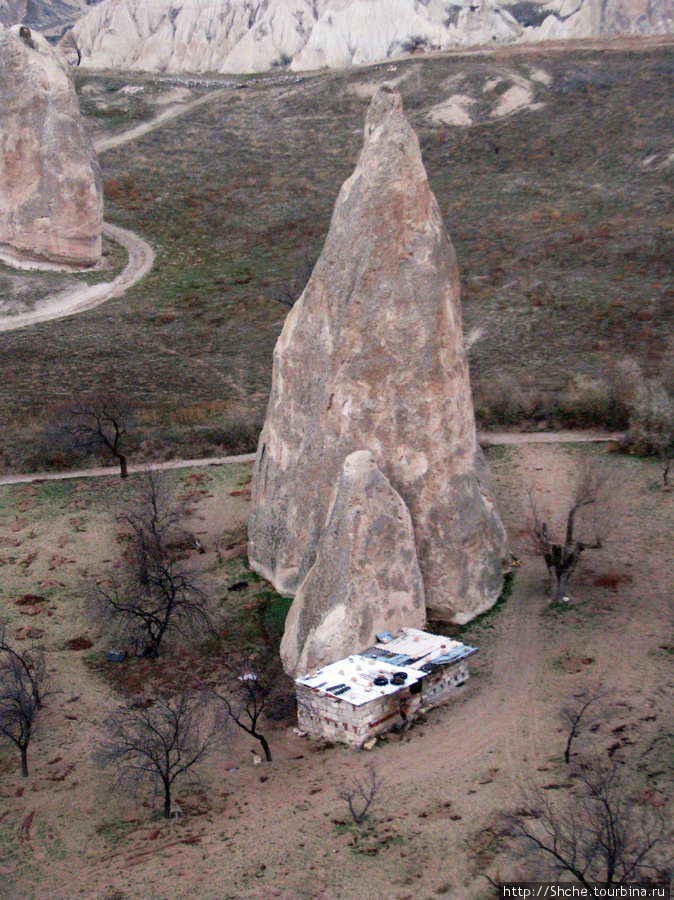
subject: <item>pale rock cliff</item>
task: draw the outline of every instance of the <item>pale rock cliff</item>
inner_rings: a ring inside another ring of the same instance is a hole
[[[316,550],[316,560],[300,587],[287,617],[280,655],[286,672],[294,677],[368,648],[375,643],[377,632],[398,630],[404,626],[423,628],[426,620],[423,582],[417,559],[411,518],[405,503],[378,468],[371,453],[359,450],[345,458],[325,525]]]
[[[235,73],[265,71],[276,65],[288,65],[297,71],[327,67],[338,68],[389,59],[407,53],[500,43],[627,35],[673,34],[674,30],[674,0],[431,0],[220,0],[151,0],[103,0],[75,24],[74,33],[83,53],[82,65],[103,68],[141,69],[150,71]],[[16,4],[20,0],[0,0],[2,4]]]
[[[103,218],[101,175],[91,141],[83,129],[76,95],[65,58],[40,35],[21,25],[7,29],[0,29],[0,241],[23,253],[56,261],[87,265],[95,263],[101,257],[101,234]]]
[[[353,175],[344,183],[337,200],[325,246],[307,286],[287,318],[274,352],[271,395],[254,468],[252,511],[249,526],[249,557],[253,567],[282,593],[294,595],[313,564],[344,458],[365,448],[410,509],[429,616],[463,623],[494,604],[501,590],[505,534],[491,496],[487,467],[476,441],[466,355],[463,344],[457,263],[423,167],[418,141],[403,114],[400,95],[383,88],[374,97],[366,121],[364,147]]]

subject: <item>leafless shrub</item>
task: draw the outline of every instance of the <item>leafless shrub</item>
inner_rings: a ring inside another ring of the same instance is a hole
[[[422,51],[428,49],[428,40],[425,38],[417,35],[415,36],[411,36],[402,43],[401,48],[404,53],[412,54],[418,51]]]
[[[116,785],[128,785],[135,790],[146,784],[163,792],[165,818],[171,816],[171,792],[175,782],[192,771],[222,740],[224,732],[224,721],[212,707],[211,698],[207,693],[183,690],[174,696],[163,694],[145,701],[130,697],[105,723],[105,735],[95,753],[96,762],[103,767],[110,766],[116,771]]]
[[[69,30],[62,38],[59,42],[58,45],[70,63],[71,58],[76,57],[75,67],[79,66],[82,58],[82,54],[76,39],[72,30]]]
[[[382,787],[382,783],[374,763],[366,765],[364,775],[343,786],[338,793],[339,799],[346,802],[350,814],[354,822],[359,828],[363,827]]]
[[[512,846],[520,851],[531,853],[550,868],[552,877],[570,874],[587,889],[593,882],[607,887],[645,879],[658,871],[663,861],[659,852],[666,849],[670,830],[661,810],[652,806],[639,806],[631,799],[621,772],[615,762],[607,764],[596,760],[587,763],[576,772],[576,786],[570,794],[562,794],[559,800],[552,800],[536,787],[526,793],[526,808],[504,817],[505,833]]]
[[[530,550],[544,559],[548,570],[549,590],[554,599],[558,601],[565,597],[567,583],[579,563],[582,554],[586,549],[601,549],[610,529],[610,518],[605,507],[600,508],[600,501],[604,498],[609,478],[609,471],[592,459],[583,462],[578,470],[570,506],[566,515],[565,532],[563,540],[551,534],[548,523],[542,519],[535,501],[533,487],[529,491],[530,516],[526,525]]]
[[[22,775],[28,777],[27,750],[34,728],[35,717],[42,707],[44,699],[49,695],[49,679],[46,671],[44,650],[37,647],[32,647],[20,652],[13,648],[6,638],[6,629],[3,625],[0,629],[0,734],[15,744],[20,751]]]
[[[172,635],[191,636],[195,631],[212,631],[212,617],[208,607],[209,598],[199,573],[193,569],[182,548],[184,532],[181,523],[185,513],[185,504],[174,497],[166,481],[150,470],[144,478],[139,491],[128,508],[117,515],[117,521],[124,526],[128,545],[118,571],[99,581],[96,593],[96,606],[99,613],[114,624],[122,634],[141,643],[141,656],[156,657],[164,639]]]
[[[564,752],[565,762],[569,765],[572,745],[575,739],[579,737],[581,731],[587,724],[592,710],[596,709],[599,702],[606,694],[596,689],[585,688],[576,695],[573,700],[560,709],[560,717],[567,732],[567,739]]]
[[[294,274],[284,281],[271,288],[268,295],[271,299],[288,307],[292,307],[300,296],[311,276],[316,262],[316,258],[305,251],[301,262],[298,266]]]
[[[260,730],[261,720],[282,705],[288,705],[290,694],[289,687],[290,683],[282,668],[278,652],[272,646],[261,648],[253,654],[233,653],[226,658],[213,693],[223,704],[229,718],[240,728],[260,743],[268,762],[272,760],[271,751],[266,737]]]
[[[629,450],[646,455],[658,456],[661,462],[664,490],[670,489],[668,479],[674,447],[674,354],[671,354],[662,361],[658,374],[650,378],[645,377],[640,367],[632,360],[625,360],[619,368],[619,372],[623,379],[629,410],[629,428],[625,437],[625,444]]]

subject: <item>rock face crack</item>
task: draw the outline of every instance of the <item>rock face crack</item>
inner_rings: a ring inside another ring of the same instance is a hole
[[[249,556],[252,566],[285,595],[295,595],[314,562],[344,462],[354,451],[369,451],[376,466],[404,502],[410,514],[429,616],[461,623],[492,606],[501,592],[505,533],[492,499],[487,466],[477,444],[467,365],[462,336],[458,270],[455,255],[428,184],[417,138],[403,115],[400,95],[383,89],[374,98],[366,119],[365,142],[354,174],[346,182],[335,205],[328,237],[305,291],[288,316],[274,353],[272,387],[253,477],[252,510],[249,526]]]
[[[423,628],[425,621],[424,585],[416,557],[411,518],[403,500],[378,468],[370,451],[358,451],[346,457],[337,481],[325,528],[317,545],[316,559],[299,589],[288,616],[281,648],[283,664],[288,674],[296,676],[372,646],[379,631],[394,631],[404,626]]]

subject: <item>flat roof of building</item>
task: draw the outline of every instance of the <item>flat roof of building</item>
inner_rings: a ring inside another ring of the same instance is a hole
[[[393,665],[388,662],[358,655],[354,655],[323,667],[315,673],[296,679],[297,683],[313,689],[320,695],[326,695],[359,706],[386,695],[395,693],[403,687],[413,684],[425,677],[426,673],[410,667]],[[399,684],[393,683],[392,678],[398,673]],[[385,683],[375,684],[375,680],[385,680]]]
[[[394,635],[387,632],[377,635],[379,641],[372,647],[365,651],[364,655],[397,664],[401,664],[417,668],[431,662],[439,665],[456,662],[476,652],[475,648],[441,635],[435,635],[410,627],[404,627]]]
[[[417,629],[406,627],[394,635],[387,632],[377,635],[379,642],[363,652],[324,666],[319,670],[297,679],[296,683],[309,687],[321,695],[327,695],[350,703],[357,706],[395,692],[424,678],[432,668],[457,662],[477,652],[475,648],[443,636],[433,635]],[[392,680],[395,673],[400,673],[395,684]],[[379,679],[381,683],[375,685],[375,679]]]

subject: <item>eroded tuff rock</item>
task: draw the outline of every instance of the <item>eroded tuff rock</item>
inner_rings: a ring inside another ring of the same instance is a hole
[[[83,54],[82,66],[176,72],[259,72],[290,63],[290,69],[298,71],[327,67],[340,68],[399,57],[408,52],[447,50],[466,46],[572,38],[587,38],[618,34],[666,34],[674,32],[674,0],[529,0],[520,3],[509,0],[436,0],[432,3],[415,0],[245,0],[221,0],[216,6],[207,0],[103,0],[75,24],[74,33]],[[28,17],[38,4],[31,1]]]
[[[342,185],[322,254],[305,290],[287,318],[274,352],[272,390],[254,468],[252,513],[249,525],[249,557],[252,565],[282,593],[293,595],[312,567],[342,463],[354,451],[365,448],[405,502],[411,514],[429,616],[463,623],[493,604],[501,591],[505,533],[491,496],[486,463],[477,445],[466,355],[463,347],[457,263],[422,163],[418,141],[403,114],[400,96],[384,88],[375,95],[367,116],[364,147],[353,175]]]
[[[87,265],[96,262],[101,257],[101,233],[103,217],[101,174],[91,142],[83,128],[75,92],[64,56],[52,48],[42,36],[24,26],[15,26],[8,30],[0,29],[0,242],[28,254],[58,261]]]
[[[294,677],[363,650],[375,643],[377,632],[397,630],[404,626],[423,628],[426,622],[423,581],[417,560],[411,517],[403,500],[377,466],[370,451],[358,451],[346,457],[341,470],[326,524],[316,549],[316,561],[300,586],[289,612],[281,648],[281,655],[286,672]]]

